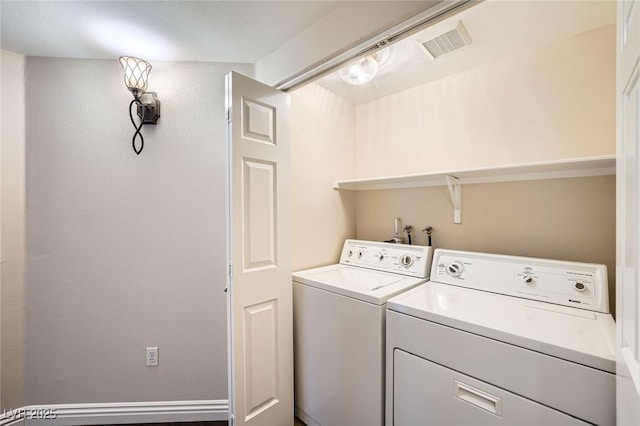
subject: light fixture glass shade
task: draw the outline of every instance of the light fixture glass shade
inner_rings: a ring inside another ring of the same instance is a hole
[[[386,64],[389,60],[391,56],[392,46],[388,46],[388,47],[382,49],[373,54],[379,66],[382,66]]]
[[[151,64],[139,58],[128,56],[123,56],[118,59],[124,71],[124,81],[126,86],[132,93],[135,98],[138,99],[142,93],[146,91],[148,84],[148,76],[152,68]]]
[[[353,64],[339,70],[339,75],[347,84],[358,85],[364,84],[372,80],[375,76],[377,74],[379,65],[374,54],[365,57]]]

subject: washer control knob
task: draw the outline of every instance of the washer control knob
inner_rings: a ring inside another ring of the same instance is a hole
[[[401,256],[400,261],[401,265],[405,267],[408,267],[412,265],[414,260],[412,256],[406,254]]]
[[[384,258],[384,254],[379,254],[378,257],[379,261],[382,261]]]
[[[576,282],[574,285],[574,289],[579,292],[584,292],[586,289],[587,288],[585,284],[580,282]]]
[[[522,277],[522,281],[527,284],[532,284],[534,283],[534,279],[532,275],[528,274],[524,274]]]
[[[352,257],[353,256],[353,252],[354,251],[350,250],[347,252],[348,256],[348,257]]]
[[[461,263],[457,261],[454,261],[446,266],[446,271],[449,275],[454,277],[458,277],[462,274],[463,270],[463,267]]]
[[[360,250],[358,253],[358,258],[361,258],[363,254],[362,250],[361,252]]]

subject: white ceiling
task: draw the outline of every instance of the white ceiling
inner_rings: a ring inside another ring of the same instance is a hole
[[[1,0],[0,7],[1,48],[28,56],[41,56],[98,59],[111,59],[123,55],[138,56],[148,60],[197,61],[253,63],[268,55],[341,6],[345,2],[325,1],[203,1],[31,1]]]
[[[360,86],[349,85],[341,80],[337,73],[332,73],[321,79],[317,83],[356,104],[365,102],[428,82],[509,56],[520,53],[597,28],[615,23],[616,1],[548,1],[514,0],[508,1],[488,0],[470,8],[447,20],[434,25],[393,45],[390,60],[381,67],[375,78],[368,83]],[[472,41],[471,45],[434,60],[425,55],[416,42],[442,33],[458,20],[462,21]]]
[[[310,33],[309,29],[318,22],[340,16],[348,2],[321,1],[260,1],[112,0],[56,1],[0,0],[0,39],[2,49],[30,56],[44,56],[97,59],[112,59],[121,55],[134,55],[149,60],[229,62],[255,63],[271,54],[295,38]],[[531,49],[615,22],[615,1],[598,1],[486,0],[458,14],[452,21],[462,20],[472,40],[472,45],[432,61],[420,49],[414,41],[432,35],[439,35],[448,22],[441,22],[393,45],[391,57],[371,82],[362,86],[352,86],[345,83],[334,73],[318,81],[322,86],[355,103],[361,103]],[[370,13],[376,13],[378,5],[395,2],[356,2]],[[398,0],[393,6],[401,7]]]

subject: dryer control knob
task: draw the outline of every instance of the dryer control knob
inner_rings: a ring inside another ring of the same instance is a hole
[[[457,261],[454,261],[446,266],[446,271],[449,275],[454,277],[458,277],[462,274],[463,270],[463,267],[461,263]]]
[[[401,256],[400,261],[401,265],[405,267],[408,267],[412,265],[414,260],[412,256],[406,254]]]
[[[580,282],[576,282],[574,285],[575,290],[579,292],[583,292],[586,290],[586,286],[585,284]]]
[[[526,274],[522,276],[522,281],[527,284],[532,284],[534,283],[534,279],[532,275],[528,274]]]
[[[379,261],[382,261],[384,259],[384,255],[383,254],[379,254],[378,257]]]

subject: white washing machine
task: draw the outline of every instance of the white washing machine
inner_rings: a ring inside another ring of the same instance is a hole
[[[387,369],[386,424],[401,426],[431,425],[615,425],[615,325],[608,308],[608,291],[606,266],[600,265],[445,250],[435,250],[430,282],[387,301]]]
[[[384,420],[385,317],[386,300],[428,280],[432,254],[431,247],[348,240],[344,244],[339,264],[295,272],[293,276],[294,314],[295,414],[309,426],[365,426],[383,425]]]

